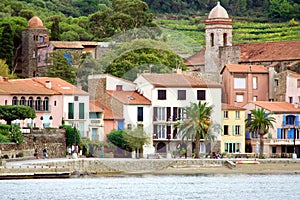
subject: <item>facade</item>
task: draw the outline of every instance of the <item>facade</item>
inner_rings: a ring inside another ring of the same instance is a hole
[[[245,153],[245,109],[244,108],[222,103],[222,127],[223,129],[221,143],[221,153]]]
[[[90,100],[89,105],[89,132],[88,130],[89,134],[88,137],[93,141],[105,141],[104,126],[104,109],[100,106],[98,105],[96,101],[92,100]]]
[[[250,65],[230,64],[226,64],[221,72],[222,78],[222,82],[224,87],[223,94],[224,102],[229,103],[227,104],[233,105],[242,106],[249,102],[256,101],[269,101],[269,73],[268,69],[261,65]]]
[[[151,101],[143,96],[143,95],[136,90],[136,84],[132,82],[111,75],[105,74],[107,75],[93,75],[89,76],[89,90],[91,98],[96,100],[106,107],[104,117],[105,128],[108,123],[106,116],[106,110],[108,110],[111,115],[110,128],[105,130],[105,134],[108,134],[114,129],[120,130],[125,129],[134,129],[138,127],[142,126],[146,134],[150,137],[152,136],[150,127],[152,123],[151,116]],[[152,143],[143,146],[143,152],[142,152],[145,158],[149,154],[155,153],[154,152]],[[117,118],[117,127],[115,127],[115,123]]]
[[[66,125],[76,126],[80,133],[82,137],[88,137],[90,133],[88,128],[89,110],[89,94],[84,91],[79,89],[73,85],[59,78],[41,77],[33,78],[37,83],[42,84],[46,84],[52,90],[58,93],[62,96],[60,102],[56,102],[62,104],[62,110],[56,111],[62,113],[62,117],[58,119],[60,122],[60,124],[63,119]],[[56,116],[53,117],[56,118]]]
[[[193,76],[176,73],[172,74],[140,74],[134,82],[137,84],[137,90],[144,95],[147,99],[151,100],[152,105],[151,116],[152,124],[149,128],[153,136],[153,141],[155,149],[155,152],[162,154],[166,154],[178,149],[183,145],[186,147],[189,155],[191,155],[191,151],[195,144],[191,144],[190,142],[182,142],[182,138],[175,127],[175,125],[178,121],[187,118],[183,112],[183,109],[191,104],[200,101],[204,101],[215,107],[213,107],[212,120],[214,124],[221,124],[221,87],[219,84],[211,82],[207,82],[202,79]],[[212,150],[219,151],[220,147],[219,143],[220,139],[220,135],[216,142],[205,145],[203,140],[201,143],[201,153],[209,152]]]
[[[263,108],[268,112],[273,112],[272,117],[276,118],[276,123],[273,124],[274,128],[269,130],[269,133],[264,136],[264,152],[266,156],[275,157],[292,157],[292,153],[294,153],[294,148],[295,146],[295,151],[298,157],[300,157],[300,146],[299,125],[299,121],[300,107],[298,107],[298,104],[293,104],[286,102],[276,102],[260,101],[249,103],[243,107],[247,110],[248,115],[252,109]],[[249,133],[249,131],[246,131],[246,142],[250,145],[253,153],[259,153],[259,136],[255,133]]]

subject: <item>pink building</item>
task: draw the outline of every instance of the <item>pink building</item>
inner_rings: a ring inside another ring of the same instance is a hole
[[[243,106],[249,102],[256,101],[269,101],[269,72],[267,68],[262,65],[249,65],[231,64],[227,64],[221,71],[223,87],[224,86],[223,101],[231,105]]]

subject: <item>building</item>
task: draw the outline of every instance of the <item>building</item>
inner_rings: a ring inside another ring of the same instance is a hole
[[[134,129],[138,127],[142,127],[150,139],[152,135],[151,130],[152,121],[151,118],[151,101],[141,94],[136,88],[136,84],[130,81],[125,80],[108,74],[104,74],[102,75],[89,75],[89,90],[91,98],[98,101],[109,110],[110,113],[116,116],[120,116],[117,127],[118,130],[129,129]],[[141,152],[145,158],[149,154],[154,153],[152,142],[144,146]],[[106,130],[109,132],[116,128],[113,126],[111,130]],[[107,122],[105,121],[105,127]]]
[[[205,33],[206,43],[206,47],[201,49],[201,50],[185,60],[185,65],[189,67],[193,71],[197,71],[209,80],[217,80],[217,73],[221,71],[223,67],[227,64],[258,65],[262,65],[274,69],[274,71],[278,73],[287,69],[300,73],[299,67],[300,65],[300,40],[293,41],[275,42],[260,42],[240,44],[232,44],[232,21],[229,17],[226,10],[218,3],[210,12],[206,21],[205,22],[206,29]]]
[[[247,105],[243,106],[247,111],[248,117],[251,110],[259,108],[264,108],[268,112],[272,113],[272,117],[274,117],[277,122],[273,124],[274,128],[270,129],[268,134],[264,135],[264,152],[266,156],[275,157],[292,157],[292,153],[294,153],[294,148],[299,158],[300,154],[300,146],[299,125],[299,121],[300,107],[298,107],[298,104],[293,104],[286,102],[278,102],[260,101],[248,103]],[[259,135],[255,133],[249,133],[249,131],[246,131],[246,141],[251,147],[252,152],[259,153]]]
[[[38,16],[33,16],[28,22],[26,29],[22,31],[22,44],[17,51],[16,59],[15,64],[15,71],[20,77],[27,78],[47,75],[47,66],[51,64],[49,60],[50,55],[53,51],[60,50],[66,50],[64,56],[73,67],[75,67],[79,64],[77,60],[72,58],[71,54],[75,54],[75,52],[79,55],[89,53],[92,57],[96,59],[101,57],[109,48],[109,43],[105,42],[81,41],[50,41],[50,37],[48,29],[44,25],[42,21]]]
[[[163,155],[169,153],[183,145],[187,146],[188,155],[191,155],[191,151],[195,144],[191,144],[187,142],[182,143],[182,138],[175,127],[175,125],[178,121],[186,118],[187,117],[184,113],[184,108],[190,106],[191,103],[196,103],[199,101],[204,101],[209,103],[209,105],[213,105],[212,121],[216,124],[221,124],[221,87],[218,83],[204,81],[203,79],[177,72],[178,73],[166,74],[146,74],[146,73],[139,75],[135,81],[138,91],[151,101],[152,105],[151,116],[151,132],[153,135],[153,142],[155,149],[155,151]],[[216,142],[205,145],[203,140],[201,143],[201,153],[206,153],[212,151],[220,151],[220,135]]]
[[[245,109],[244,108],[227,104],[222,103],[222,125],[223,131],[221,139],[221,153],[245,153]]]
[[[89,105],[89,131],[87,132],[91,133],[87,136],[93,141],[105,141],[106,139],[104,132],[104,109],[94,100],[90,100]]]
[[[267,101],[270,99],[269,92],[269,72],[267,68],[262,65],[252,65],[230,64],[226,64],[221,71],[223,87],[224,87],[223,94],[223,101],[231,105],[242,106],[249,102],[254,101]]]

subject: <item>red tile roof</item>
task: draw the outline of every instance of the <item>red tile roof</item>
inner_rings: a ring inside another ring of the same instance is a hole
[[[202,48],[200,51],[196,52],[197,53],[193,55],[188,58],[184,61],[184,64],[187,66],[204,65],[205,63],[205,48]]]
[[[89,103],[89,111],[92,112],[104,112],[104,111],[103,107],[102,107],[98,105],[97,106],[97,101],[95,100],[90,100]]]
[[[171,74],[144,74],[140,75],[142,76],[149,82],[156,87],[160,87],[179,88],[221,88],[221,85],[217,83],[205,80],[204,79],[189,75],[183,74],[178,74],[175,73]]]
[[[296,105],[286,102],[277,102],[261,101],[257,101],[252,103],[254,104],[265,109],[275,113],[300,113],[300,105],[297,109],[295,106]]]
[[[94,105],[103,109],[104,111],[104,120],[112,120],[123,119],[122,117],[117,114],[112,110],[103,105],[100,101],[96,100],[94,100]]]
[[[73,41],[51,41],[51,44],[53,44],[55,48],[62,49],[82,49],[85,47],[83,47],[81,42]]]
[[[224,103],[222,103],[222,110],[247,110],[241,107],[228,104]]]
[[[39,83],[43,85],[45,85],[46,81],[50,81],[51,82],[52,90],[53,90],[59,93],[69,95],[88,95],[88,93],[80,89],[79,89],[73,85],[68,82],[63,80],[64,79],[59,78],[45,77],[38,77],[36,78],[32,78],[34,81]]]
[[[43,85],[31,79],[11,79],[5,80],[7,79],[2,79],[0,82],[0,93],[3,94],[9,94],[14,95],[12,94],[21,95],[52,95],[59,94],[59,92],[47,88]]]
[[[134,105],[151,105],[151,101],[142,95],[134,91],[107,91],[107,93],[116,99],[125,104]]]
[[[255,43],[241,44],[236,46],[240,46],[241,50],[241,62],[265,61],[272,61],[287,60],[300,59],[300,40],[294,40],[294,41],[272,42]]]
[[[226,64],[223,68],[220,73],[222,74],[225,69],[226,68],[229,72],[246,73],[250,72],[253,73],[268,73],[268,69],[265,66],[261,65],[252,65],[236,64]]]
[[[240,61],[241,63],[245,62],[264,61],[269,61],[292,60],[300,60],[300,40],[293,40],[295,41],[272,42],[249,43],[245,44],[236,44],[233,46],[240,46],[241,54]],[[198,52],[184,61],[187,66],[204,65],[205,63],[205,47]]]

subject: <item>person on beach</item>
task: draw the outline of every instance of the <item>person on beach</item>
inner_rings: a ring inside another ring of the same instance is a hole
[[[71,157],[71,151],[72,151],[70,147],[69,146],[67,151],[68,155],[69,160]]]
[[[45,147],[43,151],[44,160],[45,159],[48,157],[47,152],[47,147]]]

